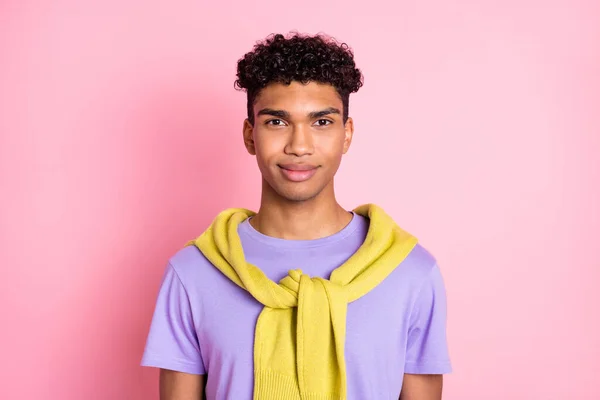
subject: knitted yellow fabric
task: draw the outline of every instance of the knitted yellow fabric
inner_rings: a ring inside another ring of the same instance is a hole
[[[355,212],[370,219],[369,229],[364,243],[345,263],[333,271],[329,280],[305,275],[300,269],[290,271],[288,275],[277,284],[266,277],[259,268],[246,262],[237,230],[239,224],[256,213],[245,209],[228,209],[218,215],[211,226],[197,239],[187,244],[197,246],[207,259],[233,282],[249,292],[264,307],[256,322],[254,348],[254,400],[346,400],[346,370],[344,352],[347,305],[370,291],[386,278],[406,257],[417,243],[417,239],[403,230],[377,205],[368,204],[355,208]]]

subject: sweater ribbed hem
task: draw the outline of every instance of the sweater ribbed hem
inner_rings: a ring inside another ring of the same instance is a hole
[[[302,398],[300,394],[297,382],[295,377],[285,375],[269,370],[264,370],[255,372],[254,400],[346,400],[335,394],[308,393]]]
[[[284,375],[273,371],[265,370],[255,372],[254,400],[299,400],[301,399],[296,377]]]

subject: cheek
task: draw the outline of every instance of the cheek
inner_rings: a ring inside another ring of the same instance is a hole
[[[276,137],[269,135],[259,133],[255,135],[254,143],[255,141],[255,148],[257,160],[260,165],[265,165],[269,163],[269,161],[278,156],[282,152],[282,147],[281,140]]]
[[[320,154],[331,160],[341,159],[344,149],[344,138],[343,134],[339,134],[328,136],[321,138],[318,148]]]

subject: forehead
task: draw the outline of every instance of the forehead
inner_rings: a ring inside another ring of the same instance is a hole
[[[280,83],[274,83],[270,84],[261,90],[255,101],[254,106],[255,111],[264,108],[280,109],[292,112],[308,112],[331,107],[342,109],[342,101],[339,94],[332,85],[313,82],[305,84],[294,81],[287,85]]]

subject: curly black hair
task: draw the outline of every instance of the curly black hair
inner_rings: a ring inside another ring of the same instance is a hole
[[[348,105],[350,93],[357,92],[363,84],[363,77],[361,72],[356,66],[354,60],[354,54],[347,44],[338,42],[333,38],[321,34],[310,36],[295,33],[287,38],[281,34],[270,35],[263,41],[256,44],[251,52],[246,53],[237,63],[237,79],[234,85],[236,89],[247,91],[247,109],[249,122],[254,125],[254,118],[253,107],[255,100],[261,89],[274,82],[286,84],[296,81],[303,83],[314,82],[330,84],[336,89],[343,102],[343,122],[347,121],[349,109]]]

